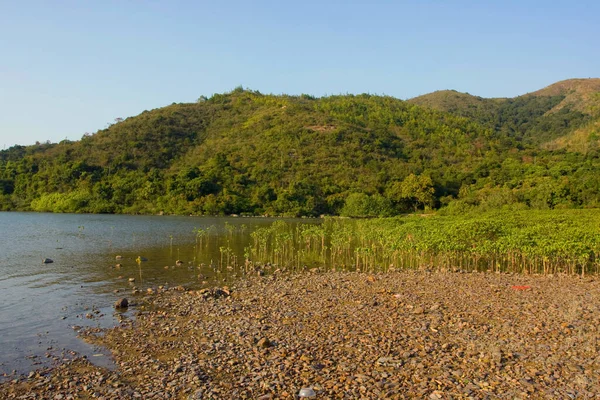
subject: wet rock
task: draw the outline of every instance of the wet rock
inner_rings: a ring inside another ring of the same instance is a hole
[[[128,299],[126,298],[121,298],[115,302],[114,307],[117,309],[123,309],[128,307],[129,305]]]
[[[42,263],[46,264],[55,262],[52,259],[48,258],[44,258],[43,260],[42,258]]]

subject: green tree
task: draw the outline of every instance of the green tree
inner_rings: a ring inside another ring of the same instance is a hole
[[[400,185],[401,195],[402,199],[406,200],[414,209],[415,213],[420,207],[432,207],[434,204],[434,189],[432,180],[429,176],[423,175],[417,175],[411,174],[406,178],[404,179]]]

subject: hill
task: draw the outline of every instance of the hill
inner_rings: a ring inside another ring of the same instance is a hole
[[[532,96],[537,97],[544,96],[548,97],[557,96],[562,96],[563,100],[555,106],[548,112],[552,113],[557,112],[565,108],[578,111],[590,115],[598,116],[600,113],[600,78],[590,78],[586,79],[571,79],[558,82],[525,96]]]
[[[508,99],[502,98],[494,98],[490,99],[472,95],[468,93],[462,93],[455,90],[440,90],[432,93],[420,96],[407,100],[410,103],[415,104],[420,106],[454,114],[469,118],[476,118],[485,115],[491,116],[498,112],[501,106]]]
[[[590,123],[600,115],[600,79],[572,79],[556,83],[538,91],[513,98],[500,98],[488,99],[448,90],[434,92],[408,100],[411,103],[469,118],[476,121],[489,128],[528,143],[540,144],[553,141],[579,129]]]
[[[513,110],[513,115],[543,115],[562,101],[557,97],[538,96],[545,101],[486,99],[449,92],[437,93],[450,105],[454,97],[475,107],[470,115],[462,106],[448,112],[385,96],[353,95],[324,97],[272,95],[237,88],[229,93],[217,94],[190,104],[174,104],[129,118],[74,142],[13,147],[0,153],[0,209],[72,212],[206,214],[233,214],[306,215],[335,214],[359,216],[390,215],[431,207],[450,205],[456,210],[472,207],[529,207],[540,208],[593,206],[600,201],[596,185],[600,170],[597,151],[581,154],[542,148],[525,134],[539,128],[541,123],[529,124],[525,117],[503,125],[497,110]]]

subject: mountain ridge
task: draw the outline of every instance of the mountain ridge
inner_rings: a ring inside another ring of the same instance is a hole
[[[500,102],[521,97],[540,97],[565,96],[566,100],[554,109],[555,112],[568,105],[572,106],[576,110],[592,113],[590,109],[590,104],[585,103],[592,102],[594,106],[600,100],[594,96],[600,93],[600,78],[573,78],[556,82],[535,91],[512,97],[495,97],[487,98],[451,89],[438,90],[433,92],[414,97],[406,100],[407,101],[415,104],[428,106],[443,111],[448,111],[445,107],[449,106],[443,102],[450,98],[459,99],[469,99],[474,102],[489,101],[496,102]]]

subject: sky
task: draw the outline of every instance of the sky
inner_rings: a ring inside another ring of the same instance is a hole
[[[600,3],[596,0],[561,1],[506,0],[488,1],[429,0],[315,1],[206,1],[148,0],[56,1],[0,0],[0,149],[46,141],[79,140],[85,132],[93,133],[119,118],[125,118],[172,103],[193,102],[203,95],[226,92],[240,86],[265,93],[326,95],[352,93],[383,94],[406,99],[437,90],[452,89],[484,97],[512,97],[540,89],[562,79],[600,77],[600,54],[598,50]]]

